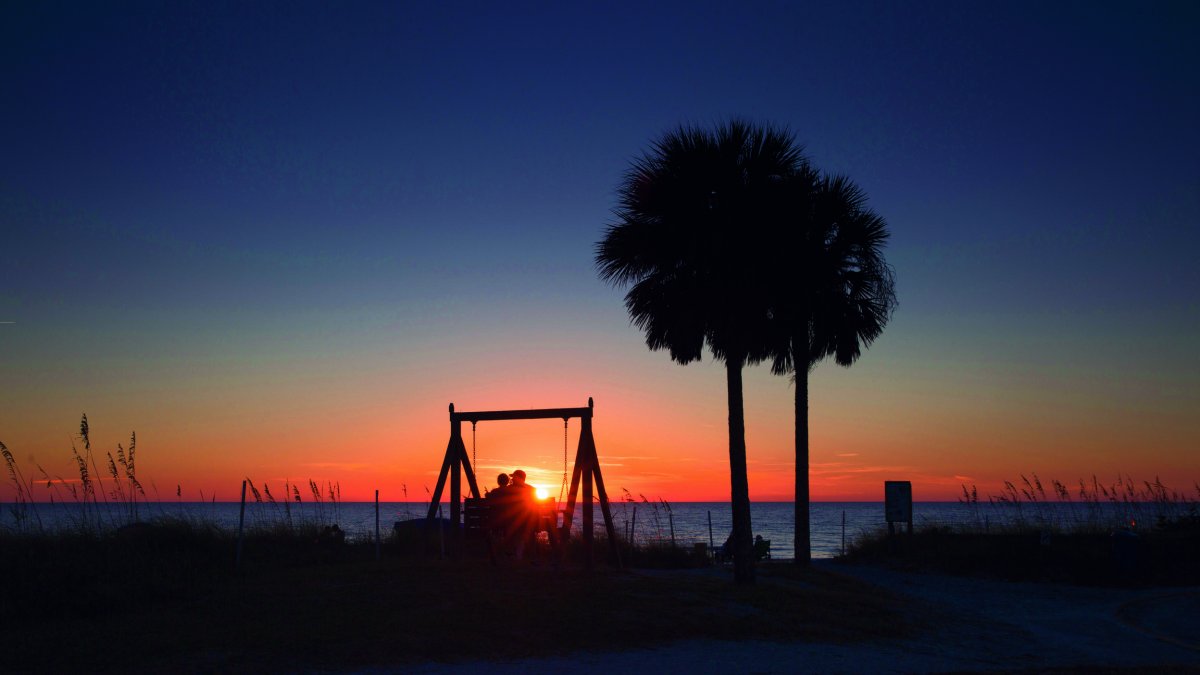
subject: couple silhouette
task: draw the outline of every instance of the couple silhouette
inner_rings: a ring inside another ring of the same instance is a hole
[[[537,526],[538,514],[534,487],[527,485],[525,472],[519,469],[512,472],[511,477],[504,473],[498,475],[496,488],[488,492],[486,496],[489,506],[489,521],[492,532],[500,539],[502,552],[513,554],[518,559],[523,559],[526,548],[534,545]]]

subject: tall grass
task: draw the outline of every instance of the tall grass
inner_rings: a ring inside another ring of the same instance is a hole
[[[71,438],[70,457],[78,478],[66,479],[60,475],[52,476],[39,464],[35,464],[40,477],[36,482],[25,475],[10,449],[0,441],[0,450],[13,494],[0,519],[0,534],[27,535],[65,534],[95,536],[142,523],[188,523],[195,528],[213,527],[202,514],[184,511],[183,486],[176,484],[174,509],[160,499],[151,501],[138,474],[139,453],[136,432],[131,432],[128,445],[117,443],[115,449],[101,453],[92,446],[89,419],[82,414],[77,433]],[[304,501],[299,485],[283,480],[281,496],[277,499],[267,482],[256,483],[247,476],[250,530],[302,536],[340,523],[342,500],[339,482],[308,479],[309,509],[297,509]],[[51,505],[53,517],[47,519],[38,507],[39,498]],[[199,502],[215,504],[215,495],[206,495],[201,489]]]
[[[105,452],[107,481],[99,468],[90,440],[90,426],[87,416],[82,414],[78,434],[71,442],[71,458],[79,476],[78,481],[68,481],[60,476],[52,477],[37,464],[50,503],[73,504],[75,508],[68,515],[72,528],[85,533],[139,521],[139,500],[145,501],[146,493],[136,473],[136,433],[131,433],[128,449],[118,443],[115,451]],[[25,478],[9,449],[1,443],[2,453],[15,495],[14,501],[9,510],[13,520],[13,529],[18,532],[44,531],[46,526],[37,511],[33,482]],[[83,446],[82,454],[76,444],[77,439]]]
[[[19,467],[16,463],[11,452],[4,444],[0,441],[0,452],[5,462],[10,479],[15,488],[15,499],[9,510],[14,522],[15,529],[20,532],[28,531],[35,523],[38,530],[42,530],[43,526],[32,497],[32,485],[25,478]],[[29,518],[32,513],[33,519]]]
[[[340,482],[331,481],[321,484],[312,479],[308,480],[311,508],[306,512],[298,507],[293,513],[293,504],[303,504],[304,500],[297,486],[285,480],[283,484],[283,499],[276,499],[266,480],[256,486],[253,479],[246,477],[246,483],[249,494],[247,498],[251,527],[283,533],[293,533],[340,525],[342,499],[340,489]]]
[[[635,497],[627,488],[621,488],[622,494],[619,515],[623,526],[618,535],[618,543],[623,560],[637,567],[671,568],[703,566],[712,563],[706,554],[698,556],[694,549],[679,547],[676,540],[672,507],[670,503],[661,497],[653,500],[640,493]],[[644,514],[639,526],[638,514],[640,505]]]
[[[1200,517],[1200,484],[1194,485],[1196,496],[1168,488],[1157,475],[1153,481],[1136,481],[1126,474],[1105,485],[1094,474],[1090,481],[1080,479],[1074,487],[1053,479],[1044,483],[1035,472],[1027,476],[1021,473],[1019,482],[1005,481],[1001,492],[981,500],[976,486],[963,486],[959,502],[969,507],[972,521],[958,526],[962,528],[987,531],[994,527],[1014,531],[1034,530],[1053,533],[1102,533],[1118,528],[1140,528],[1169,526],[1173,522]]]
[[[1200,501],[1188,494],[1170,489],[1159,480],[1136,482],[1126,475],[1106,484],[1094,476],[1071,486],[1056,480],[1044,481],[1034,473],[1006,483],[1001,493],[981,498],[976,486],[963,486],[959,501],[967,506],[972,517],[952,524],[921,524],[912,536],[889,536],[884,529],[865,533],[854,541],[844,556],[848,560],[871,561],[917,569],[1025,580],[1038,580],[1101,585],[1176,584],[1195,585],[1200,579],[1195,561],[1200,554]]]

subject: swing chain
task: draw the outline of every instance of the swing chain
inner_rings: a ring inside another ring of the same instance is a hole
[[[562,483],[560,487],[559,502],[562,502],[563,496],[566,490],[567,484],[568,443],[568,422],[569,418],[564,417],[564,434],[563,457],[563,472]]]
[[[472,472],[477,474],[476,453],[476,427],[477,421],[472,420]]]

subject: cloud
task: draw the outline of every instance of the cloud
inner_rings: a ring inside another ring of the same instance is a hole
[[[859,456],[859,453],[854,452],[856,453],[837,453],[836,456],[839,457],[855,457]]]
[[[358,462],[318,462],[314,463],[309,463],[301,464],[300,466],[318,469],[329,469],[345,471],[359,471],[367,469],[374,468],[373,464]]]
[[[854,466],[843,463],[826,463],[813,466],[810,470],[813,475],[830,476],[837,474],[882,474],[906,476],[914,473],[918,470],[911,466],[887,465]]]
[[[747,466],[784,466],[789,467],[794,466],[794,462],[786,461],[773,461],[751,460],[747,460]]]

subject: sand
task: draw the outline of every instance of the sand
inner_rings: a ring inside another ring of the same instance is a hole
[[[908,619],[917,627],[913,638],[850,644],[710,641],[702,640],[673,643],[654,648],[577,653],[572,655],[494,662],[429,663],[402,669],[407,673],[627,672],[664,674],[671,673],[895,673],[1101,667],[1153,668],[1170,665],[1200,671],[1200,588],[1166,589],[1100,589],[1051,584],[1015,583],[900,572],[821,561],[817,565],[866,580],[900,594],[909,601]]]

